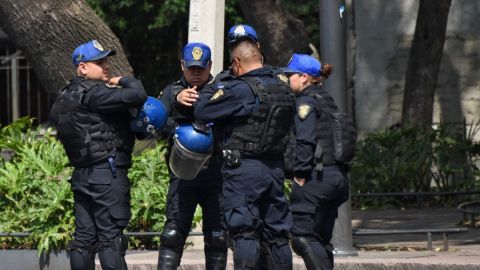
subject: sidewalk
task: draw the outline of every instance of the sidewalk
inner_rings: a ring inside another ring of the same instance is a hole
[[[450,228],[461,227],[462,223],[463,215],[454,208],[439,208],[435,209],[388,210],[362,211],[352,211],[352,229],[397,229]],[[427,240],[427,234],[411,235],[370,236],[354,236],[353,240],[355,246],[361,248],[384,247],[391,246],[392,248],[397,247],[426,248]],[[469,228],[469,232],[448,235],[450,251],[469,249],[480,251],[480,229]],[[441,235],[433,235],[433,248],[443,248],[443,240]]]
[[[434,269],[457,270],[480,269],[480,229],[470,229],[469,232],[449,235],[449,251],[441,251],[443,247],[443,238],[439,235],[433,235],[433,251],[427,251],[427,234],[397,235],[371,236],[356,236],[352,239],[359,256],[351,257],[335,257],[335,269],[342,270],[363,270],[392,269],[396,270],[417,269],[427,270]],[[352,229],[411,229],[434,228],[450,228],[457,227],[463,216],[454,208],[435,209],[395,210],[357,211],[352,212]],[[128,252],[126,259],[130,270],[156,270],[158,252],[154,251],[135,252]],[[203,248],[200,244],[193,248],[185,251],[180,269],[197,270],[204,269]],[[300,257],[294,256],[294,270],[306,269]],[[233,269],[232,257],[229,253],[229,264],[227,269]]]

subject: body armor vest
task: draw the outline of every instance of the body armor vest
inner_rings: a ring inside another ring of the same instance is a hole
[[[353,122],[348,115],[338,112],[338,109],[334,102],[333,98],[329,95],[322,95],[318,93],[309,93],[308,95],[314,97],[317,102],[317,109],[316,138],[317,144],[315,154],[316,163],[330,164],[347,163],[353,159],[357,135]]]
[[[258,101],[258,109],[247,116],[235,119],[230,123],[227,131],[230,135],[227,142],[221,149],[238,150],[242,155],[260,158],[282,159],[288,132],[293,122],[294,108],[294,98],[288,85],[278,80],[274,83],[267,84],[260,78],[244,77],[239,79],[244,81],[249,85]]]
[[[83,167],[100,161],[107,158],[124,145],[117,135],[114,121],[109,121],[107,117],[101,115],[91,111],[87,105],[89,97],[88,91],[98,85],[105,83],[83,79],[77,83],[72,83],[65,88],[55,102],[51,111],[51,115],[57,129],[57,136],[62,143],[71,165],[78,167]]]
[[[316,140],[317,144],[315,152],[315,156],[317,163],[321,162],[324,164],[336,164],[333,154],[333,150],[332,129],[328,114],[320,108],[324,104],[318,104],[317,94],[310,94],[317,101],[316,134]],[[338,109],[331,97],[322,97],[325,101],[325,105],[329,107],[329,109],[333,111],[337,111]]]

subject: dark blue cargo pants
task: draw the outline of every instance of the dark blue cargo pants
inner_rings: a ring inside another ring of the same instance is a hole
[[[224,165],[222,169],[224,180],[223,194],[224,200],[224,216],[230,244],[234,254],[235,269],[241,270],[246,269],[264,269],[266,264],[269,269],[292,269],[292,256],[288,241],[288,236],[292,223],[291,216],[283,188],[284,176],[282,160],[263,160],[242,158],[240,167],[234,168],[229,168]]]
[[[75,229],[74,238],[70,245],[70,259],[72,270],[83,269],[90,269],[95,253],[98,252],[101,265],[104,270],[122,269],[117,264],[121,263],[124,264],[124,258],[125,250],[118,250],[115,245],[114,240],[122,235],[122,231],[128,224],[131,215],[130,204],[130,185],[126,168],[116,168],[115,173],[113,173],[108,162],[89,167],[83,168],[75,168],[71,180],[71,185],[74,196]]]
[[[292,237],[303,237],[310,247],[310,250],[314,253],[312,257],[317,258],[324,269],[333,269],[333,249],[330,243],[335,222],[338,212],[338,207],[344,202],[348,200],[349,194],[348,178],[345,171],[336,166],[324,166],[322,173],[316,176],[316,171],[303,187],[294,182],[292,189],[291,200],[291,209],[293,218]],[[309,254],[304,254],[304,258]]]

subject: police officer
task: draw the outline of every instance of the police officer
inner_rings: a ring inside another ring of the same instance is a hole
[[[212,270],[225,269],[227,258],[226,236],[221,223],[221,193],[222,185],[221,166],[219,160],[215,158],[211,158],[206,169],[202,170],[193,180],[187,180],[181,179],[170,170],[170,184],[167,197],[166,220],[161,237],[158,264],[158,270],[176,269],[180,262],[186,239],[189,233],[197,204],[202,207],[203,221],[202,229],[204,234],[206,269]],[[161,93],[159,98],[165,104],[170,114],[170,124],[167,124],[167,129],[171,134],[173,128],[184,123],[192,123],[194,120],[192,104],[196,101],[204,86],[213,80],[210,74],[211,66],[211,49],[203,43],[188,43],[184,48],[181,63],[183,75],[180,80],[166,87]],[[171,140],[168,148],[172,148]],[[188,171],[193,168],[183,168]]]
[[[292,248],[298,255],[303,257],[307,269],[333,269],[333,248],[330,242],[336,216],[340,205],[348,199],[349,189],[345,166],[334,159],[333,151],[332,131],[327,112],[338,111],[333,98],[319,86],[322,81],[322,77],[327,78],[332,70],[332,66],[328,64],[322,66],[320,62],[311,56],[300,54],[294,54],[284,72],[289,76],[291,89],[296,95],[296,111],[295,122],[296,144],[296,158],[294,166],[294,180],[291,197],[291,209],[293,218],[292,237]]]
[[[51,119],[57,130],[57,135],[64,147],[70,163],[74,168],[71,184],[74,195],[75,227],[74,239],[70,245],[70,261],[72,270],[93,270],[95,253],[98,252],[102,269],[127,269],[124,257],[128,242],[122,232],[129,222],[130,214],[130,187],[127,171],[131,164],[131,154],[135,138],[129,128],[130,112],[141,106],[147,100],[147,95],[140,81],[129,77],[109,77],[108,56],[115,55],[115,50],[105,50],[98,41],[93,40],[79,46],[74,50],[72,58],[77,74],[63,90],[51,108]]]
[[[292,256],[288,241],[288,236],[291,226],[291,217],[283,189],[283,140],[289,129],[294,112],[294,100],[286,83],[286,77],[270,67],[263,66],[261,53],[255,39],[242,38],[231,44],[231,69],[236,78],[225,84],[218,85],[200,94],[194,110],[195,118],[207,122],[213,121],[217,127],[215,135],[224,160],[222,170],[224,182],[223,190],[225,223],[234,256],[235,269],[260,269],[263,263],[267,264],[269,269],[292,269]],[[248,30],[241,25],[237,32],[245,35]]]

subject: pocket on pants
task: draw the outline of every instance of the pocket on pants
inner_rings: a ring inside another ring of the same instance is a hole
[[[112,205],[109,210],[114,222],[118,225],[124,227],[128,225],[129,220],[131,216],[131,210],[129,206]]]
[[[110,185],[112,181],[113,176],[111,170],[108,168],[90,168],[91,171],[90,171],[88,179],[88,183],[96,185]]]
[[[246,229],[257,229],[259,217],[258,213],[246,205],[243,206],[232,208],[225,211],[225,222],[226,220],[228,230],[237,231],[242,231]]]

